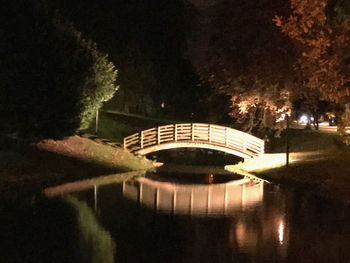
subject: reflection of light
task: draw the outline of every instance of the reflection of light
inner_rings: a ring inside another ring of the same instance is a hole
[[[240,245],[244,245],[243,244],[246,238],[245,235],[246,237],[246,231],[245,226],[242,222],[238,222],[236,228],[236,236],[237,240]]]
[[[240,221],[236,224],[236,243],[241,251],[251,251],[255,249],[257,245],[258,242],[257,233],[254,229],[248,227],[244,222]]]
[[[207,182],[208,180],[208,184],[212,184],[214,180],[214,175],[210,173],[210,175],[209,173],[207,180],[208,178]]]
[[[138,202],[140,205],[151,208],[163,213],[168,213],[197,216],[220,215],[229,215],[236,214],[238,210],[247,209],[258,204],[262,201],[261,184],[251,182],[250,179],[242,179],[231,181],[227,183],[221,183],[208,185],[204,184],[193,185],[187,184],[178,184],[173,182],[159,181],[144,177],[140,177],[133,181],[123,182],[123,196],[128,199]]]
[[[280,221],[278,231],[279,240],[280,244],[283,244],[284,232],[284,223],[281,219]]]

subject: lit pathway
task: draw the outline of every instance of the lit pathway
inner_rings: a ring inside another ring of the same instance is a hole
[[[320,123],[319,124],[319,131],[333,132],[337,132],[337,126],[329,126],[329,123],[327,122],[322,122]],[[291,126],[291,128],[296,129],[305,129],[306,125],[304,124],[300,124],[298,125],[294,122]],[[312,130],[315,130],[314,126],[312,125],[310,126]]]
[[[250,159],[242,163],[239,163],[235,165],[229,165],[225,166],[225,169],[231,172],[237,173],[245,176],[252,179],[256,179],[258,178],[249,172],[256,172],[265,170],[275,168],[281,167],[286,165],[286,153],[272,153],[270,154],[265,154],[262,156],[254,159]],[[311,161],[326,159],[327,158],[326,151],[314,151],[310,152],[296,152],[290,153],[289,160],[290,164],[294,163],[301,162],[306,160]]]

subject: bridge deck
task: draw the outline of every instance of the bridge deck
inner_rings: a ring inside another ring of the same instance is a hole
[[[259,156],[264,153],[264,141],[252,135],[227,127],[217,125],[198,123],[185,123],[183,124],[173,124],[160,126],[139,132],[124,138],[124,148],[134,153],[144,155],[148,153],[166,149],[188,147],[212,149],[222,151],[239,156],[243,158],[249,158]]]

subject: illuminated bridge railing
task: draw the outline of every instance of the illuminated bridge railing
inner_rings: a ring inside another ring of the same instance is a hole
[[[264,153],[264,141],[256,137],[238,130],[218,125],[198,123],[185,123],[183,124],[174,124],[159,126],[136,133],[124,138],[124,149],[134,153],[143,155],[152,152],[164,149],[188,147],[205,148],[217,150],[239,155],[244,158],[248,158],[260,156]]]
[[[221,215],[232,215],[243,209],[254,206],[262,202],[263,198],[263,182],[257,183],[253,182],[249,179],[234,180],[227,183],[206,185],[204,184],[180,184],[157,181],[144,177],[140,177],[133,181],[123,181],[123,196],[129,199],[137,202],[142,206],[156,210],[160,212],[187,215],[206,215],[210,214]]]

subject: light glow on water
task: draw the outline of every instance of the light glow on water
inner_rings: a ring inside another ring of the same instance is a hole
[[[278,236],[280,244],[282,245],[284,240],[284,221],[281,219],[279,223],[278,232]]]

